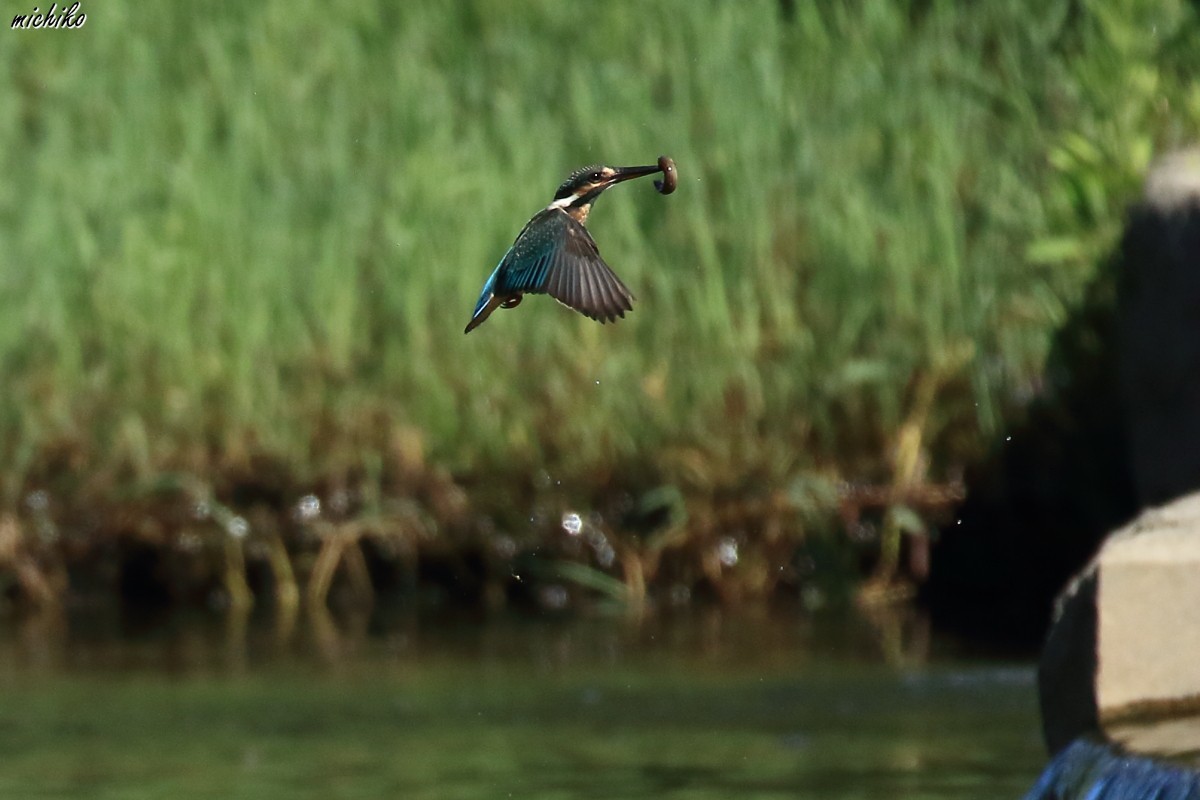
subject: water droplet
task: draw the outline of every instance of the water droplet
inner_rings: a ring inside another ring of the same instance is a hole
[[[517,543],[512,537],[504,535],[498,535],[492,538],[492,543],[495,553],[501,558],[506,560],[511,559],[516,555],[517,549]]]
[[[724,537],[717,543],[717,554],[718,558],[722,564],[727,567],[732,567],[736,565],[739,559],[737,542],[732,537]]]
[[[321,515],[321,500],[314,494],[309,494],[302,497],[297,503],[294,510],[293,515],[298,521],[306,522],[315,519]]]
[[[181,551],[185,553],[195,553],[201,551],[203,544],[203,540],[198,534],[192,531],[188,531],[181,534],[176,541],[176,547]]]
[[[563,529],[570,535],[574,536],[579,534],[582,529],[582,521],[580,515],[575,512],[568,512],[563,515],[562,522]]]
[[[249,524],[242,516],[233,516],[226,524],[227,533],[232,537],[239,540],[243,539],[248,535],[250,528]]]
[[[683,584],[676,584],[671,587],[669,595],[670,603],[675,606],[683,606],[689,604],[691,597],[691,592],[690,588]]]
[[[559,585],[549,585],[542,588],[539,592],[539,599],[542,605],[547,608],[553,610],[560,610],[566,607],[569,599],[569,595],[566,589]]]
[[[585,541],[594,549],[598,549],[604,546],[608,545],[608,540],[604,533],[594,526],[590,526],[584,534]]]
[[[595,555],[597,563],[603,568],[608,568],[612,566],[616,558],[615,550],[606,542],[595,550]]]
[[[874,524],[868,521],[858,521],[850,524],[847,528],[847,534],[851,541],[859,544],[874,542],[878,537],[878,532]]]
[[[351,494],[347,489],[338,489],[331,494],[329,501],[329,507],[332,512],[339,515],[347,513],[350,507],[352,499]]]
[[[47,510],[49,503],[49,494],[44,490],[36,490],[29,493],[26,498],[26,505],[30,510],[39,512]]]

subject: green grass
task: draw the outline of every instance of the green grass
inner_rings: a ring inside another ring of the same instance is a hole
[[[708,492],[753,476],[774,484],[813,469],[877,478],[925,380],[937,386],[922,441],[933,451],[935,479],[979,449],[1017,398],[1036,385],[1051,333],[1062,323],[1113,241],[1151,155],[1184,142],[1200,120],[1194,72],[1195,11],[1184,1],[798,4],[789,19],[774,2],[453,3],[286,0],[178,5],[109,1],[86,5],[87,26],[75,31],[0,31],[0,387],[0,467],[4,504],[15,505],[30,486],[50,483],[64,492],[177,470],[207,476],[270,458],[300,483],[360,476],[385,485],[398,465],[415,461],[499,485],[530,486],[534,474],[601,488],[624,471]],[[666,152],[680,165],[680,191],[664,199],[642,181],[607,194],[590,224],[605,257],[639,297],[634,314],[605,328],[538,297],[466,336],[461,333],[483,281],[526,219],[545,204],[568,171],[586,162],[647,163]]]

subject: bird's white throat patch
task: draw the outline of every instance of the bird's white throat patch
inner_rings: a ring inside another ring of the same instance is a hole
[[[584,195],[581,193],[577,193],[567,197],[555,200],[549,204],[548,208],[552,209],[556,208],[560,209],[564,209],[570,206]]]

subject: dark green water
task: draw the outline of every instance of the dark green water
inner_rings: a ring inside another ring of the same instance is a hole
[[[291,637],[189,626],[135,638],[90,637],[82,626],[10,626],[0,641],[0,798],[697,798],[1020,797],[1045,763],[1037,728],[1032,665],[962,658],[920,638],[853,619],[816,624],[787,619],[747,620],[720,614],[701,619],[635,624],[624,621],[441,623],[400,622],[360,635],[329,627]]]

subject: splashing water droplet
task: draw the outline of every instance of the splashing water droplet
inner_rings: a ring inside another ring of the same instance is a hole
[[[191,513],[193,518],[197,520],[205,520],[209,518],[211,511],[209,503],[205,500],[197,500],[192,506]]]
[[[302,497],[297,503],[294,510],[294,517],[300,521],[310,521],[320,516],[321,512],[321,500],[314,494],[309,494]]]
[[[38,512],[45,511],[49,505],[49,496],[47,492],[39,489],[31,492],[27,495],[25,501],[28,508],[33,511]]]
[[[329,503],[330,510],[336,514],[345,514],[349,509],[353,498],[350,492],[344,489],[339,489],[332,493]]]
[[[249,524],[242,516],[233,516],[228,522],[226,526],[226,530],[231,537],[239,540],[243,539],[248,535],[250,528]]]
[[[539,600],[544,607],[551,610],[560,610],[566,607],[569,600],[569,594],[565,588],[559,585],[550,585],[542,588],[539,592]]]
[[[595,550],[595,557],[599,566],[606,569],[612,566],[616,559],[616,554],[614,548],[606,542]]]
[[[491,542],[494,550],[499,557],[506,560],[511,559],[515,556],[518,548],[515,540],[511,537],[504,535],[499,535],[492,538]]]
[[[670,588],[669,599],[672,605],[677,606],[683,606],[688,604],[691,599],[691,590],[685,585],[677,583]]]
[[[720,540],[717,545],[717,556],[723,566],[732,567],[736,565],[739,559],[737,542],[732,537],[725,537]]]
[[[563,515],[562,522],[563,529],[570,535],[574,536],[579,534],[582,529],[582,521],[580,515],[575,512],[568,512]]]
[[[200,551],[203,546],[203,540],[199,535],[193,532],[185,532],[179,536],[176,542],[176,547],[181,551],[187,553],[195,553]]]

